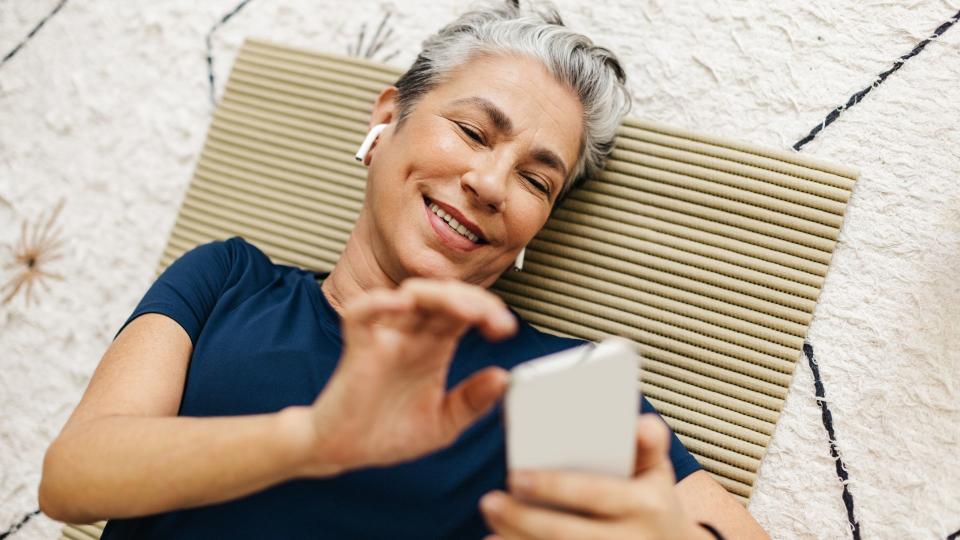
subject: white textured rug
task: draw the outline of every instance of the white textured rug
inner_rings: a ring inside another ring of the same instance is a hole
[[[567,22],[621,54],[631,80],[637,116],[774,147],[791,148],[818,126],[824,129],[800,151],[858,167],[862,170],[808,338],[808,357],[801,360],[783,414],[763,465],[749,510],[777,538],[947,538],[960,528],[960,185],[960,24],[924,45],[934,31],[957,16],[960,4],[946,1],[886,2],[682,0],[596,3],[556,1]],[[142,2],[86,2],[78,0],[5,0],[0,9],[0,244],[14,245],[22,222],[35,223],[64,199],[59,221],[67,247],[45,269],[63,275],[35,292],[32,306],[20,295],[0,309],[0,532],[12,539],[55,538],[59,525],[34,511],[43,453],[74,407],[110,338],[146,289],[192,171],[212,110],[205,38],[211,36],[215,96],[245,35],[344,54],[365,26],[364,49],[387,11],[390,35],[374,58],[407,66],[423,38],[462,10],[460,1],[233,0]],[[0,276],[0,283],[16,274],[15,267]],[[0,267],[13,258],[3,249]]]

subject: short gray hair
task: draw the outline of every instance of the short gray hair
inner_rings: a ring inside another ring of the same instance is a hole
[[[398,90],[398,124],[402,122],[422,96],[441,83],[445,75],[478,54],[521,53],[539,60],[558,81],[569,86],[578,95],[584,111],[582,138],[577,162],[571,171],[557,200],[559,202],[573,186],[600,173],[614,145],[617,130],[623,117],[629,111],[631,102],[624,71],[615,55],[608,49],[593,44],[592,40],[567,28],[554,7],[548,6],[541,10],[520,8],[519,1],[514,0],[469,11],[424,41],[421,51],[413,64],[395,83]]]

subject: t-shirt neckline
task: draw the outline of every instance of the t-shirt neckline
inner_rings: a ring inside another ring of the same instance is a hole
[[[342,339],[340,325],[341,327],[341,320],[339,314],[332,306],[321,289],[322,281],[328,277],[331,272],[307,272],[306,275],[309,281],[306,285],[320,316],[320,322],[326,327],[333,332],[337,338]]]

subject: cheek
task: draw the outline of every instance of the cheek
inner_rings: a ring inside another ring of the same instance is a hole
[[[548,218],[549,210],[534,201],[517,202],[509,212],[506,220],[510,238],[509,244],[514,248],[525,247],[539,231]],[[518,194],[521,201],[531,198],[528,194]]]
[[[419,120],[409,122],[391,143],[389,150],[377,156],[371,165],[368,180],[368,197],[386,207],[399,206],[401,202],[398,198],[400,193],[408,189],[411,181],[440,178],[456,172],[456,164],[468,159],[463,153],[462,146],[434,122],[426,122]]]
[[[449,130],[442,126],[442,122],[434,122],[428,126],[424,126],[418,134],[405,149],[414,172],[417,176],[440,177],[459,173],[470,158],[470,154],[467,150],[464,142]]]

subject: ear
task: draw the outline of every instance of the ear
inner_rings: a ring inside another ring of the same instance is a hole
[[[374,103],[369,124],[369,129],[378,124],[389,124],[396,118],[397,108],[396,100],[398,95],[398,89],[394,86],[388,86],[381,91]]]
[[[393,124],[397,117],[397,103],[398,89],[392,85],[382,89],[374,103],[368,128],[372,128],[379,124]],[[373,143],[369,150],[365,159],[365,164],[369,165],[370,160],[380,138],[378,137]]]

